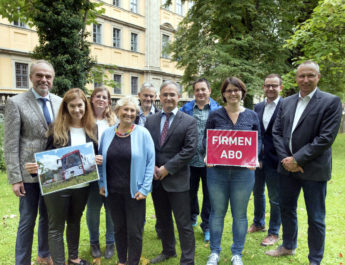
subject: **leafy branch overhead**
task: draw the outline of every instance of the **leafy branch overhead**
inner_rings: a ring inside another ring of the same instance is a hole
[[[0,14],[11,22],[20,19],[36,29],[39,39],[39,45],[33,51],[32,57],[38,59],[46,59],[52,62],[56,73],[54,84],[55,94],[63,95],[65,91],[72,87],[79,87],[84,89],[89,77],[91,68],[96,63],[90,56],[89,44],[86,40],[89,34],[86,30],[86,25],[91,23],[96,22],[96,17],[104,12],[104,9],[100,8],[101,3],[97,3],[87,0],[67,0],[63,1],[55,0],[0,0]]]

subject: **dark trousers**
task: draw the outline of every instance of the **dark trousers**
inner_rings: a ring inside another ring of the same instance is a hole
[[[48,239],[51,256],[55,265],[65,265],[64,239],[63,238],[65,223],[67,221],[66,236],[67,237],[68,253],[69,259],[78,259],[78,252],[80,232],[80,222],[88,197],[89,187],[83,187],[85,188],[69,189],[47,195],[44,198],[48,212],[49,224]]]
[[[211,206],[210,205],[208,190],[207,185],[207,181],[206,174],[207,176],[207,171],[206,167],[196,167],[190,166],[190,188],[191,210],[191,216],[192,222],[196,222],[198,216],[200,212],[199,209],[198,196],[199,184],[201,179],[202,183],[203,199],[201,213],[201,218],[202,222],[200,225],[203,231],[209,231],[209,219]]]
[[[145,222],[146,200],[139,200],[133,199],[129,193],[109,193],[109,194],[107,199],[114,225],[116,247],[119,260],[120,263],[126,263],[127,259],[127,251],[128,253],[128,265],[135,265],[139,264],[142,250],[142,236]]]
[[[276,235],[278,237],[281,223],[281,216],[279,202],[279,175],[276,169],[264,164],[262,168],[257,168],[255,171],[255,182],[253,191],[254,199],[254,218],[253,222],[255,226],[260,227],[265,227],[265,209],[266,205],[265,194],[265,184],[267,184],[268,195],[269,199],[270,207],[270,219],[269,224],[268,235]]]
[[[154,185],[154,188],[152,192],[153,201],[155,206],[156,216],[162,226],[161,225],[162,233],[162,240],[163,254],[171,256],[176,254],[175,244],[176,244],[174,232],[174,228],[172,216],[173,211],[179,235],[181,250],[182,252],[180,262],[181,265],[189,265],[194,264],[195,248],[195,241],[190,214],[190,202],[189,191],[181,192],[166,192],[159,181],[158,185]]]
[[[25,196],[19,198],[19,210],[20,216],[18,228],[17,235],[15,250],[15,265],[30,265],[31,261],[33,237],[35,224],[38,211],[39,211],[38,240],[38,256],[43,257],[49,257],[48,238],[48,219],[46,207],[43,198],[40,194],[40,189],[38,183],[24,183],[24,187],[26,192]]]
[[[310,261],[316,264],[320,264],[323,257],[325,236],[325,202],[327,186],[327,182],[321,182],[306,180],[302,180],[295,177],[293,173],[288,174],[290,175],[284,175],[280,174],[280,197],[281,215],[283,231],[283,246],[287,249],[296,249],[297,245],[298,226],[297,219],[297,202],[301,189],[303,189],[304,196],[308,218],[308,237],[309,255],[308,257]]]

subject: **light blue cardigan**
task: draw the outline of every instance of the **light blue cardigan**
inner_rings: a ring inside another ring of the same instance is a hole
[[[147,196],[152,189],[152,181],[154,172],[155,160],[155,153],[154,144],[150,134],[146,128],[142,126],[136,126],[130,135],[131,139],[131,154],[130,177],[130,190],[132,199],[138,191],[144,195]],[[107,155],[108,149],[115,135],[115,125],[105,130],[102,135],[99,147],[99,152],[103,157],[103,164],[98,167],[100,176],[99,185],[100,188],[105,187],[105,196],[108,196],[106,171]],[[111,163],[116,163],[116,161],[111,161]]]

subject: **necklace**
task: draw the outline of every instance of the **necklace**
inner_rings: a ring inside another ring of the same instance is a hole
[[[117,136],[124,137],[130,135],[130,134],[133,130],[135,128],[135,124],[132,124],[130,128],[130,129],[123,133],[119,132],[118,128],[120,124],[115,128],[115,132]]]

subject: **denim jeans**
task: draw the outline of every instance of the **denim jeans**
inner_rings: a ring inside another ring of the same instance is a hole
[[[20,219],[19,222],[15,250],[15,265],[31,265],[31,260],[33,237],[35,223],[38,211],[39,211],[38,240],[38,256],[43,257],[49,257],[48,238],[48,217],[46,208],[44,202],[43,198],[40,194],[40,189],[38,183],[24,183],[24,186],[26,193],[25,197],[20,197],[19,206]]]
[[[248,201],[254,185],[254,171],[245,168],[225,167],[215,166],[217,167],[207,168],[207,182],[211,206],[210,223],[210,243],[211,253],[220,253],[221,249],[221,241],[224,225],[224,220],[228,207],[229,199],[233,221],[232,227],[233,237],[233,242],[231,249],[233,255],[241,255],[244,246],[246,234],[248,229],[247,212]]]
[[[281,219],[279,201],[279,175],[276,169],[263,165],[263,168],[255,170],[255,182],[253,191],[254,199],[254,219],[253,223],[258,227],[265,227],[265,208],[266,204],[265,197],[265,182],[267,185],[268,193],[270,205],[270,217],[268,233],[270,235],[274,235],[278,236],[280,228],[281,223]]]
[[[293,172],[288,175],[284,175],[280,174],[280,198],[281,214],[283,230],[283,246],[287,249],[297,249],[297,243],[298,228],[297,217],[297,205],[298,199],[301,189],[303,189],[304,196],[308,218],[308,239],[309,253],[308,257],[310,261],[320,265],[324,253],[325,231],[325,202],[327,187],[327,182],[325,181],[321,182],[306,180],[295,178]]]
[[[95,245],[99,245],[99,236],[100,216],[100,212],[103,204],[104,204],[106,217],[106,232],[105,236],[107,245],[114,244],[114,227],[107,201],[104,196],[99,195],[99,187],[97,182],[92,182],[94,183],[90,183],[90,191],[88,200],[87,205],[87,211],[86,216],[87,224],[89,232],[90,244]]]
[[[190,166],[190,187],[191,209],[191,216],[193,224],[196,221],[199,214],[198,192],[200,180],[201,178],[202,184],[203,198],[201,212],[201,218],[202,222],[200,225],[204,232],[209,230],[209,225],[210,205],[207,184],[206,174],[207,172],[206,167],[196,167]]]

